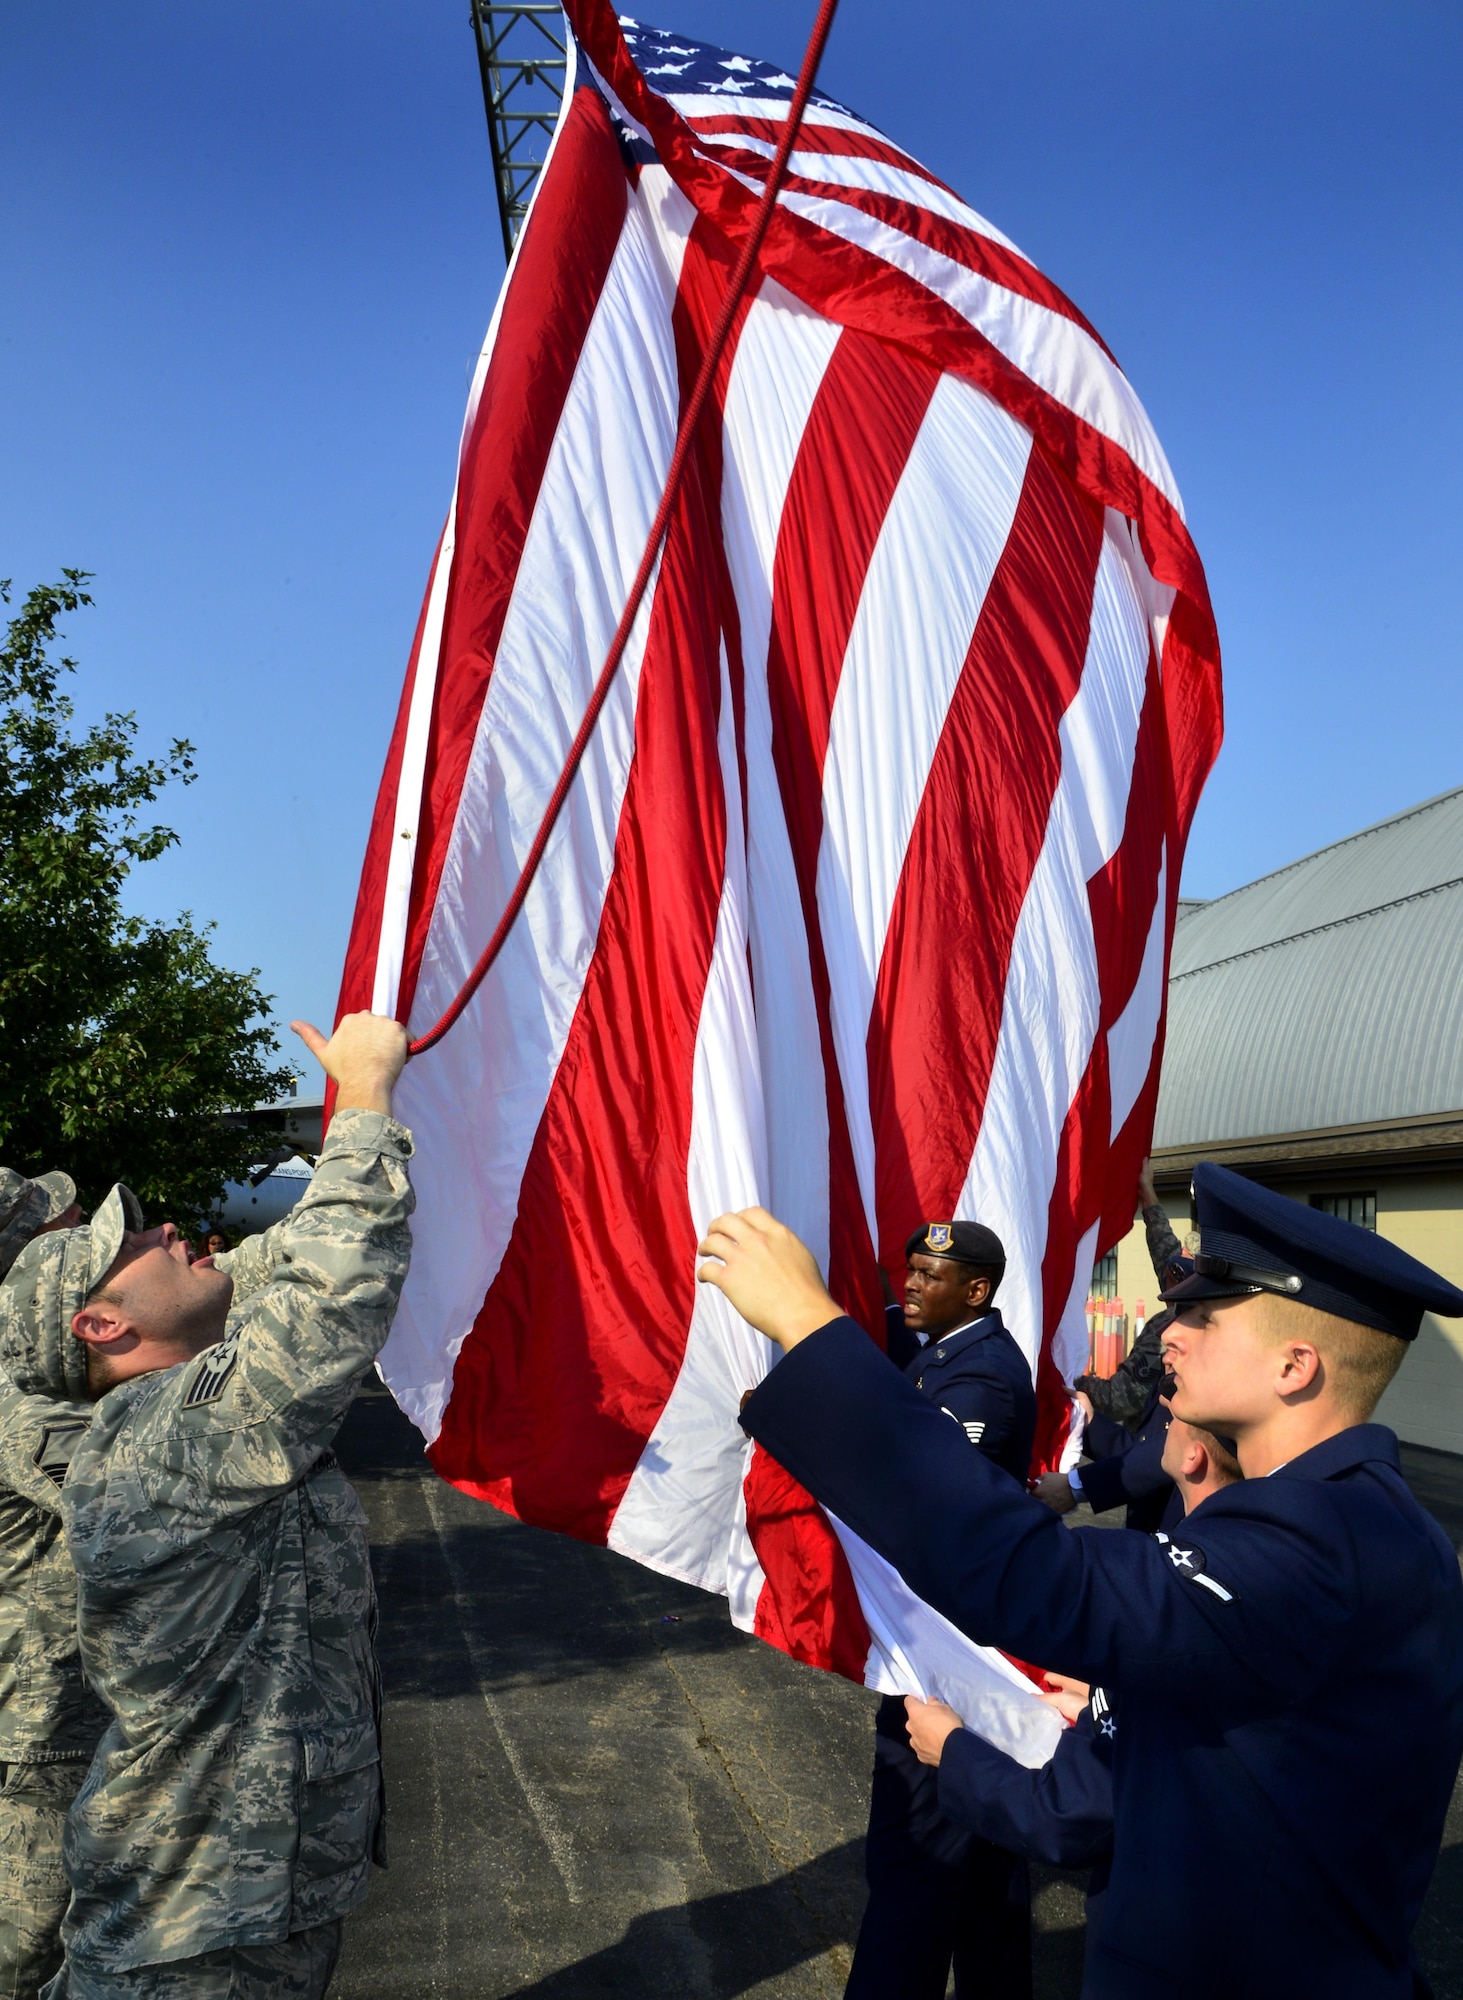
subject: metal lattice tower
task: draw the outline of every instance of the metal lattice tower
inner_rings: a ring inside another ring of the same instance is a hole
[[[521,4],[491,4],[491,0],[472,0],[472,14],[487,116],[505,253],[510,255],[529,202],[556,121],[566,78],[566,28],[558,0],[521,0]]]

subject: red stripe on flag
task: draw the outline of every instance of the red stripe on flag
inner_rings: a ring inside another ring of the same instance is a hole
[[[748,1533],[766,1577],[754,1617],[755,1634],[797,1659],[863,1683],[870,1642],[869,1630],[845,1554],[828,1520],[809,1493],[775,1460],[756,1444],[744,1482]]]
[[[889,225],[917,242],[1083,329],[1115,366],[1117,362],[1094,327],[1057,286],[1021,256],[978,231],[914,203],[875,188],[865,188],[788,173],[783,183],[784,190],[845,204]],[[759,154],[720,147],[702,155],[715,163],[764,180],[769,162]]]
[[[1012,945],[1061,773],[1060,721],[1082,680],[1103,518],[1038,448],[1033,448],[1008,538],[979,614],[912,830],[888,924],[867,1038],[870,1103],[875,1137],[880,1251],[886,1264],[902,1264],[903,1243],[922,1218],[952,1214],[965,1183],[985,1107],[1000,1029]]]
[[[510,274],[494,349],[459,471],[456,547],[446,608],[418,834],[417,853],[397,1012],[408,1020],[463,783],[529,525],[569,389],[624,226],[629,192],[624,163],[601,97],[588,88],[574,92]]]
[[[796,140],[795,153],[863,159],[907,173],[959,199],[959,195],[921,163],[870,128],[852,129],[815,123],[805,118]],[[781,119],[732,115],[692,115],[684,123],[699,136],[743,135],[775,148],[781,141],[785,123]],[[720,147],[711,156],[720,155]]]
[[[833,352],[808,419],[781,515],[774,572],[768,679],[773,725],[773,752],[798,881],[809,946],[827,1089],[830,1139],[830,1289],[863,1324],[882,1333],[882,1304],[849,1135],[842,1085],[831,1028],[829,979],[821,936],[816,884],[822,829],[821,792],[831,713],[849,639],[873,549],[938,382],[935,372],[882,343],[844,332]]]
[[[883,344],[846,332],[833,351],[807,420],[782,508],[775,561],[767,670],[773,729],[772,750],[799,886],[821,1044],[829,1131],[829,1283],[835,1297],[883,1343],[882,1300],[853,1155],[830,1015],[830,989],[817,901],[818,859],[822,836],[821,789],[833,703],[870,558],[937,384],[934,372]],[[744,1481],[748,1532],[767,1581],[757,1607],[755,1630],[797,1657],[862,1680],[870,1638],[843,1548],[816,1503],[776,1462],[757,1450]]]
[[[443,542],[439,535],[412,644],[407,671],[378,792],[357,895],[335,1017],[337,1025],[346,1013],[370,1009],[373,996],[390,853],[396,836],[397,803],[403,755],[425,623]],[[333,1104],[334,1082],[326,1086]]]
[[[673,517],[655,589],[637,699],[635,746],[595,950],[522,1182],[514,1228],[502,1265],[458,1359],[442,1429],[428,1455],[443,1478],[527,1520],[601,1543],[679,1372],[695,1301],[695,1242],[687,1188],[695,1045],[721,899],[727,824],[717,741],[721,687],[719,606],[706,585],[707,550],[719,540],[719,511],[698,452]],[[678,300],[686,336],[701,304],[718,296],[704,267],[707,225],[687,245]],[[694,339],[681,338],[678,355],[683,401],[699,357]]]
[[[1129,1117],[1114,1143],[1107,1035],[1133,994],[1156,905],[1165,836],[1174,837],[1165,710],[1156,665],[1151,658],[1134,754],[1123,835],[1109,863],[1087,883],[1100,997],[1100,1018],[1089,1061],[1063,1126],[1049,1210],[1043,1269],[1043,1330],[1037,1386],[1039,1418],[1032,1463],[1041,1470],[1057,1464],[1068,1432],[1070,1403],[1052,1352],[1053,1337],[1076,1278],[1076,1252],[1095,1221],[1100,1224],[1094,1252],[1101,1256],[1131,1227],[1138,1172],[1151,1129]]]

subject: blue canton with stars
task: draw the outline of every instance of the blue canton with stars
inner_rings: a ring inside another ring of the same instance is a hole
[[[619,24],[632,57],[652,88],[665,96],[718,95],[734,101],[739,97],[792,100],[797,79],[773,65],[739,55],[621,16]],[[859,116],[837,101],[815,92],[809,103],[853,117]]]

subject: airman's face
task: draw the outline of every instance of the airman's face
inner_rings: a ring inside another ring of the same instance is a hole
[[[909,1257],[905,1288],[904,1321],[907,1328],[935,1338],[970,1320],[989,1298],[991,1287],[987,1277],[973,1277],[969,1265],[917,1251]]]
[[[1176,1303],[1176,1317],[1165,1336],[1164,1353],[1176,1383],[1170,1404],[1175,1418],[1228,1436],[1243,1431],[1271,1414],[1275,1404],[1276,1350],[1255,1324],[1253,1297]]]
[[[97,1296],[129,1324],[157,1340],[188,1343],[203,1330],[216,1340],[232,1294],[232,1278],[214,1268],[209,1257],[194,1258],[188,1244],[172,1223],[165,1223],[151,1230],[125,1233],[122,1247]]]

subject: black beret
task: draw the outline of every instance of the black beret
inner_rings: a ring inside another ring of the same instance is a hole
[[[976,1266],[1004,1270],[1007,1261],[1003,1244],[991,1228],[973,1221],[926,1222],[912,1233],[905,1245],[906,1258],[918,1252]]]
[[[1376,1233],[1307,1206],[1205,1161],[1194,1168],[1192,1189],[1201,1248],[1194,1258],[1195,1274],[1160,1293],[1166,1303],[1180,1306],[1188,1300],[1242,1296],[1264,1290],[1308,1304],[1324,1312],[1409,1340],[1416,1336],[1425,1310],[1449,1317],[1463,1316],[1463,1291]]]

